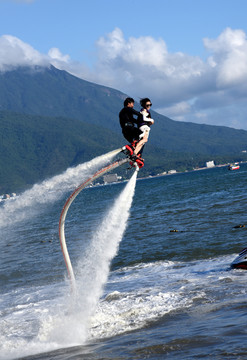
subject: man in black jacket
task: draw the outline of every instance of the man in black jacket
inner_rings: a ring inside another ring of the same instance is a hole
[[[126,139],[131,145],[126,145],[122,151],[129,156],[132,161],[131,164],[136,163],[138,166],[140,168],[144,166],[144,161],[141,156],[141,155],[145,141],[142,139],[140,139],[140,135],[143,132],[134,124],[138,124],[140,121],[140,116],[143,117],[143,115],[139,112],[134,109],[134,99],[127,97],[124,102],[124,108],[120,111],[119,115],[119,119],[123,134]],[[136,116],[137,118],[133,117]]]
[[[125,99],[124,104],[124,108],[120,111],[119,115],[120,127],[121,125],[123,135],[130,144],[133,144],[133,142],[137,142],[139,140],[139,136],[141,132],[135,125],[136,123],[137,125],[137,118],[134,118],[135,115],[136,117],[140,116],[140,112],[136,111],[134,108],[134,99],[129,97]]]

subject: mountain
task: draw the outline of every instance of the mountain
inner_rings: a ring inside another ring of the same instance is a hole
[[[68,167],[75,166],[88,160],[117,148],[124,144],[123,139],[121,134],[113,134],[111,130],[75,119],[70,119],[62,117],[48,117],[15,113],[7,111],[0,111],[0,194],[7,192],[11,192],[23,189],[46,178],[62,172]],[[187,158],[188,154],[177,154],[161,149],[156,148],[150,145],[149,151],[145,157],[147,164],[142,171],[142,175],[155,174],[162,171],[167,167],[182,167],[186,162],[188,166],[192,166],[194,162]]]
[[[14,191],[62,171],[68,167],[90,159],[96,156],[125,144],[119,125],[118,114],[123,105],[123,101],[126,95],[114,89],[88,82],[51,66],[50,68],[18,68],[14,70],[0,73],[0,164],[1,168],[0,179],[0,193],[6,190]],[[194,166],[203,165],[206,160],[215,159],[220,162],[224,161],[241,160],[244,156],[241,151],[247,149],[247,131],[218,126],[201,125],[191,123],[177,122],[152,111],[152,116],[155,120],[155,124],[151,130],[150,140],[145,150],[145,166],[142,170],[143,174],[152,174],[173,168],[188,170]]]
[[[112,142],[112,134],[110,130],[102,129],[95,126],[92,128],[89,124],[77,120],[58,117],[54,118],[0,111],[0,193],[12,191],[25,187],[55,174],[61,172],[67,168],[89,160],[98,155],[105,152],[107,147],[109,151],[119,147],[120,137]],[[104,136],[99,143],[98,139],[98,135],[104,131]]]
[[[109,129],[119,134],[121,133],[118,120],[118,114],[123,105],[123,101],[126,95],[116,90],[80,79],[64,71],[59,70],[52,66],[49,68],[17,68],[16,70],[0,73],[0,110],[7,110],[25,114],[54,117],[60,116],[83,121]],[[220,126],[214,126],[175,121],[152,111],[152,116],[156,120],[155,124],[152,128],[150,139],[150,144],[171,151],[185,152],[215,155],[217,154],[236,153],[246,148],[247,140],[247,132],[243,130],[237,130]],[[135,106],[138,108],[138,101]]]
[[[119,91],[106,87],[94,84],[78,78],[64,71],[59,70],[52,66],[50,68],[34,67],[36,68],[22,67],[9,72],[0,73],[0,110],[7,110],[19,113],[53,117],[61,116],[73,119],[78,119],[90,123],[112,129],[119,133],[118,114],[122,106],[125,95]]]

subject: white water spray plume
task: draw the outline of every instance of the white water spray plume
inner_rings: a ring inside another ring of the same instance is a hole
[[[85,344],[90,330],[90,319],[95,312],[97,305],[110,271],[110,262],[117,253],[119,244],[123,237],[126,228],[132,202],[134,196],[137,173],[136,170],[131,178],[106,214],[100,226],[95,232],[87,249],[83,254],[77,265],[75,270],[76,278],[76,292],[72,294],[66,294],[64,300],[65,302],[63,308],[68,309],[57,312],[57,307],[54,314],[42,322],[38,337],[38,342],[48,342],[56,345],[57,348],[62,347],[81,345]]]
[[[100,297],[109,274],[111,260],[116,256],[119,245],[122,239],[127,226],[131,206],[134,195],[137,175],[137,171],[135,171],[131,178],[121,193],[115,201],[112,207],[107,213],[98,229],[95,232],[88,248],[85,253],[76,266],[76,284],[77,288],[76,295],[77,298],[75,311],[78,318],[79,315],[84,324],[86,319],[90,320],[90,318],[95,311]]]
[[[20,195],[13,199],[6,201],[0,209],[0,228],[8,226],[16,222],[19,222],[32,217],[41,211],[41,206],[48,203],[52,203],[61,199],[65,192],[72,190],[101,167],[107,164],[115,156],[122,150],[118,149],[97,157],[90,161],[79,165],[73,168],[69,168],[63,173],[46,180],[39,184],[35,184],[32,188],[24,192]]]

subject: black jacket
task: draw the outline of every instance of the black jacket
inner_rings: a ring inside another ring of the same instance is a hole
[[[121,125],[122,129],[126,126],[134,126],[134,124],[137,124],[137,119],[134,118],[134,116],[137,116],[137,118],[140,114],[140,112],[139,112],[134,109],[130,107],[125,107],[120,111],[119,115],[120,127]]]

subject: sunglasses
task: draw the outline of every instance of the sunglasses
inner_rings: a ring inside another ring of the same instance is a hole
[[[152,105],[152,103],[150,103],[145,105],[148,107],[151,107]]]

